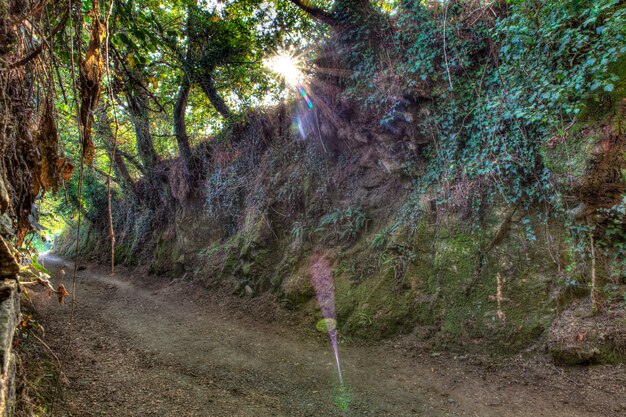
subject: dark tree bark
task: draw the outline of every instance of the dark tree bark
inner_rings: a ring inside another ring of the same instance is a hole
[[[185,79],[180,87],[174,114],[175,121],[179,120],[182,124],[175,123],[176,129],[184,129],[184,123],[184,110],[191,85],[198,85],[216,110],[223,118],[230,118],[232,112],[220,94],[215,84],[214,76],[215,64],[209,64],[202,62],[206,51],[204,50],[207,40],[202,37],[201,30],[196,26],[201,24],[198,20],[198,13],[202,13],[198,8],[197,0],[188,0],[186,28],[187,41],[184,52],[174,47],[180,60]],[[179,143],[185,142],[182,130],[176,130],[176,136]],[[185,158],[186,149],[180,148],[181,156]]]
[[[196,76],[195,80],[207,97],[216,110],[225,118],[229,118],[232,113],[230,109],[227,105],[224,100],[219,93],[216,87],[213,79],[211,75],[203,75],[201,76]]]
[[[128,162],[144,175],[145,175],[145,170],[144,168],[134,155],[132,155],[118,148],[115,153],[119,153],[124,159],[124,160]]]
[[[179,90],[173,116],[174,120],[175,133],[180,155],[188,176],[195,172],[195,161],[192,154],[186,127],[185,116],[191,84],[188,66],[191,59],[192,51],[191,41],[192,31],[195,20],[194,8],[197,7],[197,0],[194,0],[188,4],[188,14],[186,24],[186,28],[188,39],[186,47],[185,57],[183,61],[183,78]]]
[[[104,109],[100,108],[97,112],[98,117],[96,126],[97,132],[102,138],[106,145],[107,151],[110,157],[113,152],[113,169],[116,177],[114,181],[121,185],[125,189],[129,190],[139,198],[135,182],[132,178],[129,171],[123,156],[125,153],[118,148],[116,148],[114,154],[113,150],[114,134],[111,128],[109,120]]]
[[[291,4],[292,3],[305,12],[314,19],[326,24],[332,27],[337,26],[339,22],[335,18],[331,13],[321,8],[309,5],[305,3],[301,0],[290,0]]]
[[[193,157],[186,129],[185,117],[185,113],[187,106],[188,97],[191,86],[188,78],[184,75],[182,83],[179,89],[177,100],[174,109],[174,121],[175,133],[180,155],[188,174],[192,174],[195,170],[195,161]]]
[[[131,177],[123,157],[117,150],[114,154],[114,171],[117,177],[121,178],[122,185],[126,188],[130,190],[135,194],[137,193],[135,181]]]
[[[359,25],[362,20],[376,13],[369,0],[340,0],[336,1],[332,11],[328,11],[322,8],[309,5],[304,0],[288,0],[293,4],[308,14],[312,18],[329,26],[335,30],[350,28]]]
[[[125,89],[129,112],[134,126],[139,156],[148,175],[153,172],[155,167],[159,160],[158,156],[153,145],[153,139],[150,127],[150,121],[147,104],[148,97],[144,89],[138,86],[135,89],[128,80]]]

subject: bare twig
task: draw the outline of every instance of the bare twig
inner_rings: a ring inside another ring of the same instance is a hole
[[[449,83],[450,90],[454,90],[451,78],[448,59],[447,52],[447,32],[446,28],[447,22],[447,16],[449,1],[446,1],[444,12],[443,33],[443,47],[444,57],[447,75]]]
[[[49,47],[49,44],[44,37],[41,44],[33,49],[33,50],[24,57],[11,64],[10,67],[11,69],[19,67],[25,65],[34,59],[43,51],[44,47]],[[57,25],[53,29],[50,35],[50,38],[54,37],[59,30],[65,25],[69,16],[69,9],[63,16]]]
[[[590,228],[589,232],[590,238],[591,262],[591,295],[590,293],[591,301],[591,306],[592,314],[597,313],[598,307],[598,293],[597,288],[598,284],[597,281],[596,262],[595,245],[593,233],[592,223],[590,218],[588,218],[588,224]]]
[[[62,367],[61,362],[58,357],[52,349],[40,338],[35,334],[31,333],[32,336],[43,345],[54,358],[56,361],[59,367],[59,373],[62,374],[62,370],[61,369]]]
[[[107,180],[107,199],[108,211],[109,231],[111,251],[111,274],[115,274],[115,244],[116,238],[113,223],[111,196],[111,186],[112,172],[116,149],[117,147],[117,136],[119,128],[117,113],[115,106],[112,106],[113,108],[115,127],[113,138],[113,142],[111,150]],[[105,48],[105,67],[107,76],[108,92],[111,100],[113,96],[112,83],[110,71],[109,40],[110,31],[109,26],[110,19],[113,9],[114,1],[111,0],[108,13],[105,22],[106,37]]]

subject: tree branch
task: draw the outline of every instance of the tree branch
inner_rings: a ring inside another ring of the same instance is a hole
[[[111,43],[109,43],[111,50],[113,50],[116,60],[122,67],[122,69],[125,74],[133,84],[137,86],[145,92],[149,97],[155,103],[158,108],[159,112],[167,113],[164,107],[159,101],[157,97],[144,85],[143,81],[135,76],[135,72],[127,68],[125,64],[125,59],[121,56],[121,52]]]
[[[339,25],[337,21],[332,14],[321,8],[320,8],[306,4],[303,0],[288,0],[292,3],[305,12],[313,18],[332,27]]]
[[[177,142],[179,149],[180,155],[183,161],[188,174],[191,174],[194,170],[194,160],[188,138],[185,121],[185,113],[187,106],[188,96],[190,91],[191,85],[186,75],[184,75],[179,91],[176,103],[174,107],[174,124]]]
[[[35,48],[29,53],[24,57],[9,65],[11,69],[13,69],[25,65],[34,59],[42,52],[44,47],[49,46],[48,42],[44,38],[40,45]],[[49,37],[51,38],[55,36],[58,31],[64,26],[69,16],[69,12],[65,12],[65,13],[61,19],[53,29]]]
[[[123,157],[143,175],[145,175],[145,170],[144,168],[139,161],[137,161],[136,157],[118,148],[117,150],[116,148],[116,154],[118,154]]]
[[[219,93],[212,77],[212,75],[208,75],[204,76],[196,76],[196,81],[203,91],[211,103],[218,112],[227,120],[232,114],[230,109],[224,100]]]

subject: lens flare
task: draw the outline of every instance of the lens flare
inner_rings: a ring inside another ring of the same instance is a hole
[[[338,339],[335,300],[335,291],[332,271],[328,260],[322,255],[316,254],[311,259],[311,282],[315,292],[322,315],[322,319],[318,321],[316,327],[319,331],[328,333],[335,356],[339,385],[335,390],[333,395],[335,403],[340,410],[345,414],[348,410],[352,399],[352,394],[344,381],[339,358],[338,345]]]
[[[335,308],[334,285],[331,268],[327,259],[319,255],[313,255],[311,265],[311,279],[312,285],[315,291],[319,306],[323,317],[316,327],[319,329],[327,331],[333,348],[340,385],[343,386],[343,377],[339,358],[337,338],[336,312]]]
[[[313,108],[313,104],[306,92],[302,87],[300,90],[300,92],[302,96],[306,102],[309,108],[311,109]]]
[[[301,70],[302,60],[292,52],[283,50],[278,52],[274,55],[264,60],[265,67],[276,74],[283,79],[289,86],[294,87],[302,84],[304,80],[304,75]]]

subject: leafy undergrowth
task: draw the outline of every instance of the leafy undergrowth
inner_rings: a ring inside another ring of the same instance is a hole
[[[17,403],[18,407],[15,413],[15,417],[47,416],[51,415],[54,402],[59,400],[62,383],[61,364],[57,355],[44,341],[45,330],[37,320],[37,313],[28,300],[22,306],[22,317],[15,335],[14,344],[18,358],[17,377]]]

